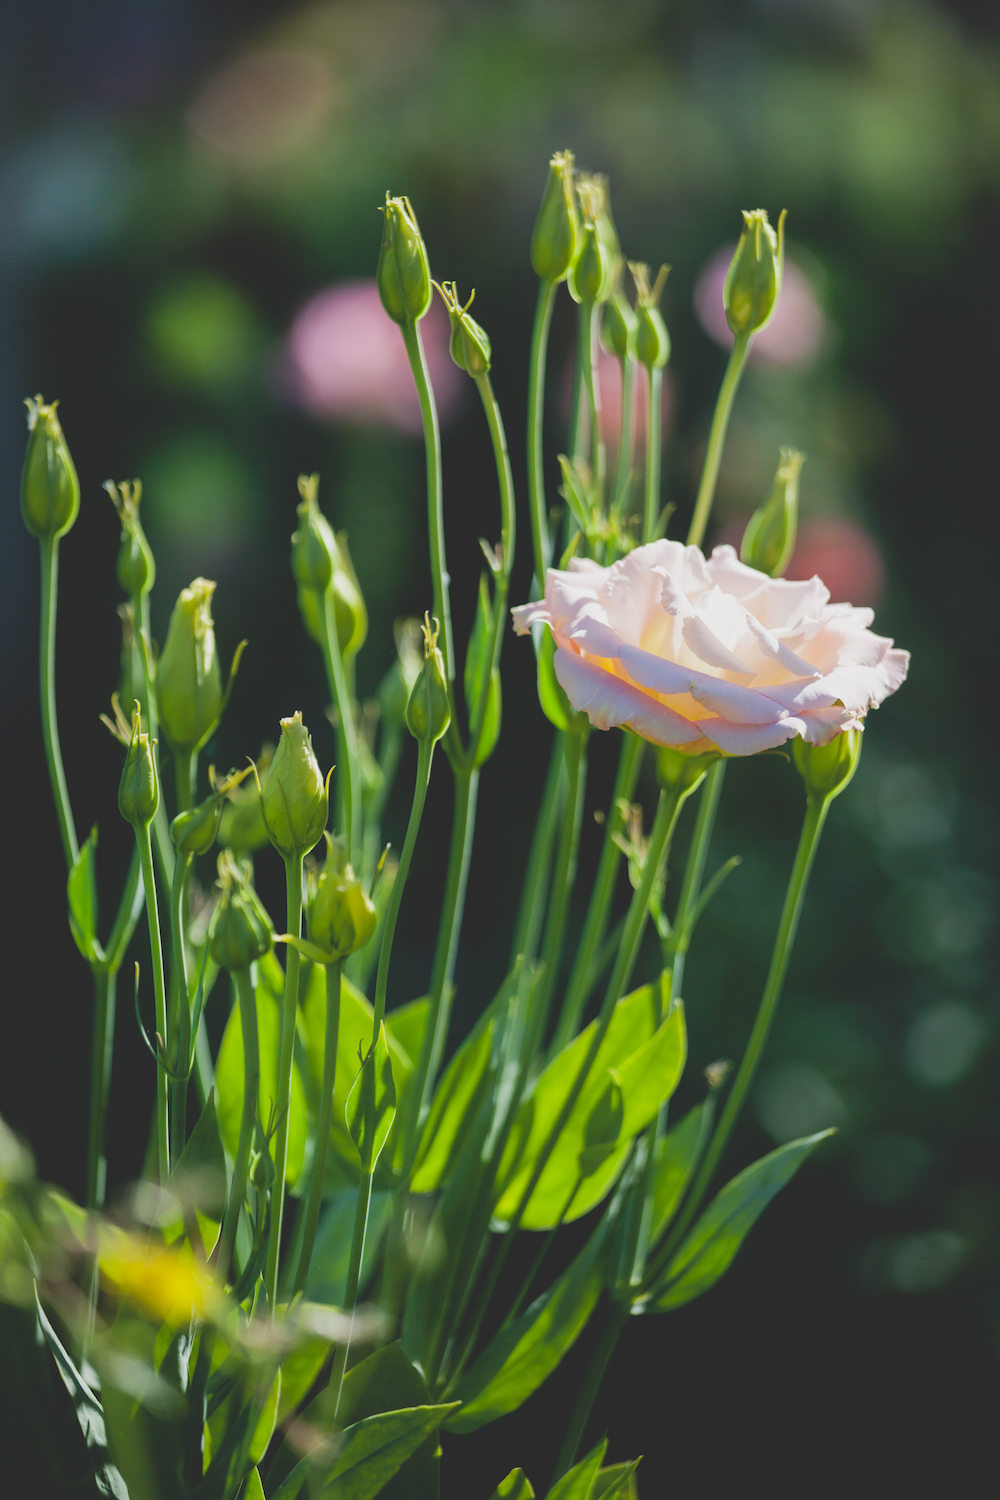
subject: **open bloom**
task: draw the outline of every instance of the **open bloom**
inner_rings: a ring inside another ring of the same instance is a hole
[[[519,634],[540,622],[551,626],[556,643],[555,672],[574,709],[586,712],[596,728],[624,726],[651,741],[696,753],[717,749],[733,756],[768,750],[798,736],[811,743],[825,743],[841,730],[860,726],[865,714],[899,687],[906,675],[910,655],[870,630],[873,611],[829,602],[829,591],[817,576],[805,581],[774,579],[741,563],[732,546],[719,546],[707,560],[699,548],[664,539],[638,548],[608,568],[588,560],[572,559],[567,571],[548,570],[544,600],[512,610]]]

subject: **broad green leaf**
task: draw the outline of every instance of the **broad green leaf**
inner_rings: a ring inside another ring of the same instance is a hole
[[[373,1500],[417,1448],[438,1429],[442,1421],[454,1408],[454,1403],[438,1405],[425,1405],[380,1413],[363,1419],[346,1428],[337,1440],[337,1455],[322,1484],[322,1500]],[[293,1500],[308,1482],[312,1493],[316,1491],[317,1460],[307,1454],[272,1495],[271,1500]]]
[[[690,1111],[656,1143],[653,1177],[653,1200],[649,1236],[649,1243],[654,1246],[672,1220],[695,1167],[712,1118],[713,1102],[711,1097]]]
[[[260,1061],[260,1079],[258,1113],[263,1125],[267,1125],[270,1111],[278,1096],[278,1065],[280,1042],[282,996],[274,987],[274,969],[281,970],[275,959],[271,966],[262,960],[258,967],[258,980],[255,991]],[[222,1142],[231,1158],[237,1151],[243,1103],[244,1055],[239,1005],[233,1004],[219,1051],[215,1077],[218,1100],[218,1125]],[[303,1165],[307,1131],[307,1114],[302,1080],[298,1065],[293,1063],[289,1114],[287,1180],[290,1187],[297,1181]],[[272,1138],[272,1156],[276,1145]]]
[[[394,1073],[397,1060],[409,1062],[411,1072],[418,1062],[429,1015],[429,998],[423,997],[397,1007],[385,1015],[386,1032],[394,1062]]]
[[[684,1305],[712,1287],[730,1266],[749,1230],[774,1196],[790,1179],[819,1142],[834,1132],[827,1130],[784,1145],[748,1167],[723,1188],[698,1220],[644,1301],[647,1311],[665,1311]]]
[[[580,1461],[552,1486],[548,1493],[547,1500],[589,1500],[591,1489],[599,1471],[607,1446],[606,1437]]]
[[[279,1394],[276,1422],[280,1424],[312,1387],[331,1351],[330,1341],[317,1335],[310,1335],[295,1344],[283,1357],[281,1367],[281,1384]]]
[[[241,1500],[265,1500],[265,1495],[258,1469],[254,1466],[248,1477],[241,1495]]]
[[[140,1320],[118,1314],[109,1346],[101,1350],[100,1367],[102,1399],[110,1451],[133,1500],[183,1500],[186,1490],[182,1477],[182,1469],[186,1424],[186,1404],[181,1395],[156,1373],[153,1360],[155,1336],[152,1326]]]
[[[274,1378],[252,1436],[248,1455],[255,1464],[261,1460],[267,1449],[275,1428],[282,1380],[280,1367]]]
[[[210,1254],[217,1240],[226,1200],[227,1181],[225,1156],[219,1131],[214,1091],[209,1096],[192,1133],[171,1173],[170,1184],[186,1210],[193,1210],[205,1255]],[[181,1213],[161,1226],[167,1243],[171,1243],[185,1233],[185,1222]]]
[[[56,1368],[69,1396],[82,1434],[93,1476],[93,1486],[80,1487],[79,1494],[91,1493],[100,1496],[112,1496],[116,1500],[130,1500],[123,1476],[112,1460],[108,1446],[105,1416],[101,1405],[79,1372],[43,1311],[36,1292],[36,1314],[38,1326],[52,1355]],[[5,1341],[3,1364],[9,1368],[15,1350]],[[34,1455],[37,1464],[36,1479],[40,1482],[45,1478],[42,1466],[43,1453]],[[9,1438],[4,1444],[5,1458],[9,1458]],[[14,1414],[6,1402],[4,1410],[9,1418]],[[51,1442],[55,1434],[50,1432],[44,1436]]]
[[[365,1057],[347,1100],[346,1115],[349,1131],[356,1147],[363,1171],[369,1174],[373,1171],[388,1137],[396,1113],[396,1091],[384,1023],[380,1023],[377,1040]]]
[[[82,846],[67,879],[68,912],[70,929],[79,951],[88,963],[98,963],[103,957],[103,951],[97,938],[98,906],[96,875],[96,859],[97,829],[96,824]]]
[[[464,1404],[445,1425],[450,1431],[468,1433],[519,1407],[548,1377],[574,1343],[591,1315],[602,1286],[602,1255],[606,1234],[606,1221],[602,1220],[579,1255],[554,1283],[523,1314],[501,1330],[460,1380],[455,1395]]]
[[[557,729],[567,731],[575,713],[563,689],[555,675],[554,664],[555,643],[550,628],[546,625],[542,627],[537,649],[536,673],[539,702],[544,714]]]
[[[600,1469],[594,1479],[587,1500],[637,1500],[637,1490],[635,1480],[635,1473],[640,1460],[636,1460],[631,1463],[617,1464]]]
[[[437,1088],[422,1136],[411,1188],[414,1193],[432,1192],[448,1177],[464,1139],[468,1124],[479,1110],[488,1081],[488,1071],[496,1023],[491,1019],[485,1026],[474,1028],[455,1054]]]
[[[515,1468],[501,1482],[488,1500],[534,1500],[534,1490],[521,1468]]]
[[[686,1048],[683,1009],[676,1005],[654,1034],[660,997],[647,985],[618,1002],[609,1027],[574,1109],[547,1163],[522,1220],[523,1228],[548,1229],[558,1223],[580,1171],[580,1155],[586,1148],[586,1124],[607,1086],[611,1069],[621,1085],[625,1107],[619,1146],[578,1189],[565,1216],[566,1223],[581,1217],[604,1198],[620,1172],[635,1134],[648,1123],[679,1080]],[[505,1185],[493,1215],[498,1223],[508,1223],[517,1209],[538,1158],[562,1110],[587,1055],[596,1026],[594,1022],[557,1055],[541,1074],[530,1097],[522,1106],[522,1144],[516,1160],[507,1163]]]
[[[344,1301],[358,1189],[354,1187],[338,1191],[327,1204],[321,1217],[309,1269],[306,1291],[309,1300],[332,1306],[342,1306]],[[359,1290],[363,1291],[381,1249],[381,1238],[391,1213],[392,1194],[384,1191],[373,1191],[371,1198],[359,1284]]]

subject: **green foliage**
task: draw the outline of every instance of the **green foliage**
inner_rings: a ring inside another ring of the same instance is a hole
[[[82,846],[67,879],[67,892],[70,929],[79,951],[87,962],[93,964],[99,963],[103,957],[103,951],[97,937],[98,905],[96,870],[97,829],[95,825]]]
[[[607,1446],[606,1437],[594,1447],[580,1462],[575,1465],[552,1486],[548,1493],[547,1500],[589,1500],[593,1485],[597,1477]]]
[[[384,1023],[380,1023],[377,1039],[364,1058],[348,1098],[346,1110],[348,1127],[364,1172],[369,1175],[373,1172],[390,1133],[396,1111],[396,1093]]]
[[[522,1469],[516,1468],[509,1473],[500,1483],[488,1500],[534,1500],[534,1491]]]

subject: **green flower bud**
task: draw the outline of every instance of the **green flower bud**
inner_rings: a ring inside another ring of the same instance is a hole
[[[636,313],[637,323],[635,348],[637,360],[649,370],[662,368],[669,359],[671,347],[670,338],[659,310],[659,303],[670,268],[665,265],[661,267],[654,284],[650,286],[648,264],[628,262],[634,279],[637,295]]]
[[[59,422],[56,402],[46,405],[40,395],[27,401],[29,437],[21,479],[21,506],[24,522],[31,533],[41,539],[55,539],[65,534],[74,524],[79,510],[80,492],[78,477]]]
[[[322,621],[321,610],[323,606],[322,597],[311,589],[299,587],[297,591],[297,601],[304,628],[311,639],[322,646]]]
[[[250,1182],[257,1192],[267,1192],[273,1185],[276,1176],[274,1164],[269,1150],[265,1149],[253,1154],[249,1174]]]
[[[341,653],[346,657],[356,654],[363,644],[367,636],[368,620],[365,602],[349,553],[346,530],[336,533],[336,547],[332,583],[335,621]]]
[[[334,959],[342,959],[365,946],[375,932],[377,921],[376,908],[356,876],[343,846],[327,835],[328,853],[307,911],[307,931],[310,942]]]
[[[171,822],[170,829],[171,839],[179,853],[205,855],[215,842],[219,832],[221,818],[227,795],[231,788],[235,787],[248,775],[251,768],[230,776],[221,786],[216,784],[214,767],[209,768],[209,777],[213,787],[212,795],[197,806],[181,813]]]
[[[249,854],[267,844],[269,840],[261,809],[261,799],[256,784],[230,785],[227,789],[227,799],[223,805],[218,836],[219,843],[239,854]],[[257,775],[264,779],[273,757],[273,746],[265,745],[256,762]]]
[[[425,245],[408,198],[391,197],[386,193],[383,235],[376,272],[376,279],[382,303],[388,315],[400,325],[418,321],[426,314],[432,296],[429,264]]]
[[[281,737],[261,790],[261,807],[264,824],[271,842],[284,858],[306,853],[319,841],[326,825],[328,814],[327,790],[312,748],[311,738],[303,723],[300,711],[281,721]]]
[[[121,542],[116,568],[116,576],[122,590],[132,599],[148,593],[154,585],[156,573],[154,558],[139,519],[139,508],[142,492],[141,480],[123,481],[118,484],[109,480],[103,486],[112,499],[121,521]]]
[[[272,930],[269,917],[250,883],[248,868],[235,862],[225,850],[219,857],[218,868],[222,891],[213,924],[210,950],[213,961],[230,972],[247,968],[267,953],[272,945]]]
[[[160,721],[165,736],[172,749],[180,753],[189,753],[205,742],[218,723],[222,707],[222,689],[210,603],[217,584],[198,577],[179,596],[170,620],[166,644],[157,665],[156,690]]]
[[[673,747],[656,746],[657,777],[661,785],[667,791],[681,790],[687,792],[694,790],[714,763],[719,759],[719,754],[712,752],[694,755],[685,753]]]
[[[723,296],[728,325],[734,334],[749,334],[759,331],[769,320],[781,289],[784,257],[784,225],[786,211],[781,212],[777,232],[769,224],[766,210],[743,211],[745,225],[725,280]]]
[[[575,200],[573,179],[574,157],[570,151],[554,154],[550,161],[548,177],[531,239],[530,253],[533,270],[544,281],[559,282],[566,278],[574,265],[580,248],[580,224]]]
[[[404,723],[409,696],[420,672],[423,658],[421,647],[421,626],[418,620],[410,618],[397,621],[394,628],[397,650],[397,658],[380,682],[376,694],[384,723],[400,726]]]
[[[741,560],[747,565],[773,577],[779,577],[784,573],[794,549],[797,527],[799,474],[806,455],[793,449],[784,447],[780,451],[780,462],[770,496],[754,513],[745,530],[740,551]]]
[[[148,734],[141,731],[141,708],[136,702],[133,714],[131,737],[128,743],[125,763],[120,782],[118,799],[121,815],[136,828],[147,827],[155,815],[159,802],[159,789],[155,758]]]
[[[298,488],[303,501],[296,508],[301,523],[292,536],[292,571],[300,590],[324,593],[333,578],[337,546],[332,530],[319,508],[317,499],[319,475],[299,475]]]
[[[590,305],[603,303],[611,293],[616,269],[613,254],[604,235],[601,231],[599,218],[604,204],[604,179],[588,177],[580,180],[578,195],[585,216],[579,252],[568,282],[570,292],[575,301]]]
[[[824,745],[810,744],[800,738],[793,739],[791,747],[794,764],[804,779],[808,800],[827,800],[837,796],[845,789],[855,773],[861,753],[862,731],[859,727],[851,727],[837,733]]]
[[[600,334],[601,343],[605,350],[622,361],[636,353],[636,337],[638,324],[636,314],[621,291],[615,290],[604,305]]]
[[[441,284],[435,283],[447,307],[451,323],[450,351],[453,362],[473,378],[489,373],[491,366],[491,344],[488,336],[479,324],[467,314],[475,295],[474,289],[464,307],[460,303],[455,282],[446,282]]]
[[[419,741],[433,744],[443,736],[450,722],[450,705],[443,657],[437,645],[439,626],[436,620],[432,634],[429,617],[426,613],[422,627],[424,640],[424,659],[407,703],[405,720],[410,733]]]

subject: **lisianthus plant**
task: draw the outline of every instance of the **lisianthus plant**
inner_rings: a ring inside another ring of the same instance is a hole
[[[69,926],[93,978],[94,1026],[85,1205],[37,1182],[29,1147],[0,1125],[0,1288],[9,1358],[20,1360],[25,1430],[46,1430],[50,1465],[71,1494],[214,1500],[439,1496],[442,1431],[464,1441],[538,1392],[594,1318],[600,1331],[571,1416],[553,1422],[552,1476],[511,1470],[493,1496],[584,1500],[637,1494],[636,1462],[607,1463],[599,1418],[602,1375],[628,1317],[664,1315],[707,1292],[727,1271],[753,1223],[828,1132],[789,1142],[720,1183],[719,1168],[768,1038],[827,811],[856,771],[867,713],[904,681],[908,656],[871,631],[872,612],[831,601],[820,578],[787,582],[802,455],[782,449],[773,489],[750,522],[741,547],[702,552],[730,411],[749,350],[782,291],[783,223],[749,211],[724,289],[733,340],[686,542],[669,537],[660,498],[660,387],[671,344],[658,304],[667,272],[623,261],[604,179],[576,176],[570,153],[554,156],[530,248],[540,288],[528,369],[527,517],[536,582],[512,622],[536,653],[539,707],[555,729],[503,985],[456,1048],[448,1036],[457,948],[474,839],[480,767],[504,747],[500,660],[509,625],[517,504],[501,415],[490,383],[491,343],[452,281],[437,286],[451,316],[451,355],[477,386],[495,455],[500,510],[463,651],[457,650],[449,598],[438,420],[419,329],[437,285],[410,201],[387,196],[376,281],[406,347],[423,413],[432,594],[424,620],[397,629],[397,658],[372,707],[357,704],[354,667],[368,630],[364,599],[346,547],[320,509],[318,475],[303,477],[290,561],[306,635],[320,650],[337,738],[336,766],[323,771],[300,713],[289,707],[276,748],[223,775],[201,764],[234,683],[242,645],[223,685],[211,609],[214,583],[199,577],[179,595],[159,654],[148,627],[156,564],[140,523],[140,482],[107,485],[121,519],[122,679],[106,722],[123,747],[118,809],[136,834],[132,863],[108,937],[97,932],[96,829],[80,843],[60,748],[53,679],[59,542],[78,517],[79,486],[54,403],[31,401],[21,509],[42,555],[40,709],[66,870]],[[700,915],[735,861],[707,877],[710,840],[729,760],[777,751],[802,786],[803,821],[760,1005],[740,1063],[709,1068],[701,1101],[678,1119],[669,1110],[686,1061],[684,966]],[[450,850],[428,993],[386,1010],[393,942],[431,776],[445,760],[455,795]],[[144,919],[150,963],[133,967],[135,1013],[149,1052],[149,1144],[142,1181],[107,1204],[105,1120],[111,1083],[117,974]],[[546,353],[554,301],[565,283],[580,312],[571,416],[557,508],[543,463]],[[592,890],[575,889],[589,741],[615,731],[620,751]],[[611,473],[595,370],[600,342],[621,364],[620,442]],[[396,775],[414,779],[408,826],[398,855],[382,845],[381,816]],[[268,913],[254,889],[254,863],[271,845],[286,867],[286,911]],[[693,819],[685,867],[667,884],[669,848],[681,817]],[[660,788],[647,833],[635,795],[644,758]],[[215,861],[215,901],[194,911],[191,874]],[[655,970],[637,974],[650,918],[658,938]],[[214,1057],[204,1021],[209,1006],[228,1014]],[[584,913],[575,953],[565,951],[570,913]],[[642,465],[635,452],[640,401],[645,407]]]

